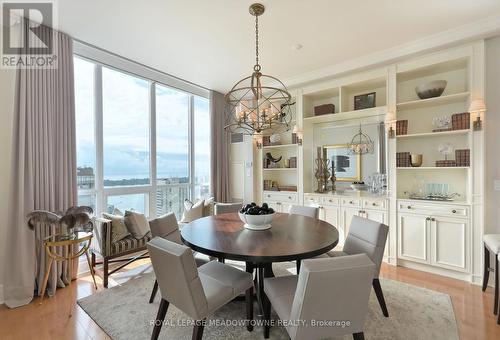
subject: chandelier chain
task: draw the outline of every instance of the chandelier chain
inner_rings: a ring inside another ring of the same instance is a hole
[[[255,18],[255,26],[256,44],[256,64],[254,68],[255,71],[260,71],[259,58],[259,32],[258,19],[258,15],[256,15]]]

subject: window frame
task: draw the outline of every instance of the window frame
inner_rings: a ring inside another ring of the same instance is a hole
[[[108,197],[118,195],[145,194],[145,215],[151,218],[156,216],[156,202],[157,180],[156,113],[156,86],[159,85],[189,95],[188,106],[188,154],[189,163],[188,167],[189,181],[180,185],[181,186],[189,186],[190,199],[195,196],[195,144],[194,117],[195,113],[194,104],[195,96],[211,100],[208,90],[197,88],[197,92],[188,92],[176,86],[172,86],[165,82],[142,76],[133,70],[129,70],[113,66],[88,57],[79,53],[75,50],[74,57],[93,63],[94,69],[94,82],[93,86],[94,104],[94,113],[95,162],[95,183],[93,189],[78,189],[78,195],[91,195],[95,196],[96,215],[106,211]],[[103,112],[103,75],[102,71],[103,67],[109,68],[127,75],[145,80],[149,85],[149,122],[150,184],[146,185],[104,187],[103,165],[104,161],[103,154],[104,149]],[[134,67],[143,67],[144,74],[153,74],[158,71],[150,69],[142,65],[126,60],[120,62],[133,63]],[[162,73],[164,80],[171,76]],[[111,55],[111,57],[120,58],[116,56]],[[165,185],[169,186],[179,186],[179,185]],[[177,82],[181,81],[175,77]]]

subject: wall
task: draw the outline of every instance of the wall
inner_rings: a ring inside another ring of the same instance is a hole
[[[10,70],[0,70],[0,115],[1,119],[0,130],[0,215],[0,303],[3,302],[4,263],[8,257],[4,253],[6,244],[5,244],[7,224],[7,209],[9,185],[10,181],[11,137],[14,101],[15,77],[15,72]]]
[[[500,180],[500,155],[498,149],[500,141],[498,135],[500,128],[500,35],[486,40],[486,49],[485,53],[486,63],[486,98],[485,98],[487,110],[485,120],[486,120],[485,129],[486,156],[485,173],[485,233],[500,233],[500,220],[498,212],[500,205],[500,191],[494,191],[494,180]]]

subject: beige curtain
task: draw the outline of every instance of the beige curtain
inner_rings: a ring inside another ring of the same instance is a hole
[[[211,91],[211,148],[211,187],[212,193],[217,202],[226,202],[230,199],[229,184],[229,134],[224,130],[225,122],[225,107],[226,107],[224,95],[215,91]]]
[[[6,254],[10,257],[6,260],[4,289],[5,302],[10,308],[28,304],[32,299],[36,288],[41,286],[41,276],[45,269],[42,240],[51,230],[52,226],[39,224],[34,231],[28,228],[25,215],[36,209],[59,212],[77,204],[76,166],[75,114],[74,103],[73,54],[72,39],[66,35],[51,30],[45,27],[40,32],[47,35],[54,33],[55,53],[57,57],[57,67],[53,69],[21,69],[17,71],[13,137],[12,177],[10,191]],[[49,283],[49,293],[53,294],[57,285],[62,286],[68,282],[67,265],[57,264]]]

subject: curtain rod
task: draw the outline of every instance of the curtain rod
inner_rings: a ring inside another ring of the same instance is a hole
[[[92,44],[73,37],[72,38],[73,40],[79,43],[101,51],[122,59],[139,65],[143,67],[147,68],[153,71],[158,72],[167,76],[183,82],[200,88],[209,91],[213,91],[210,89],[205,87],[187,80],[178,77],[164,72],[152,67],[131,59],[107,50],[98,46]]]

